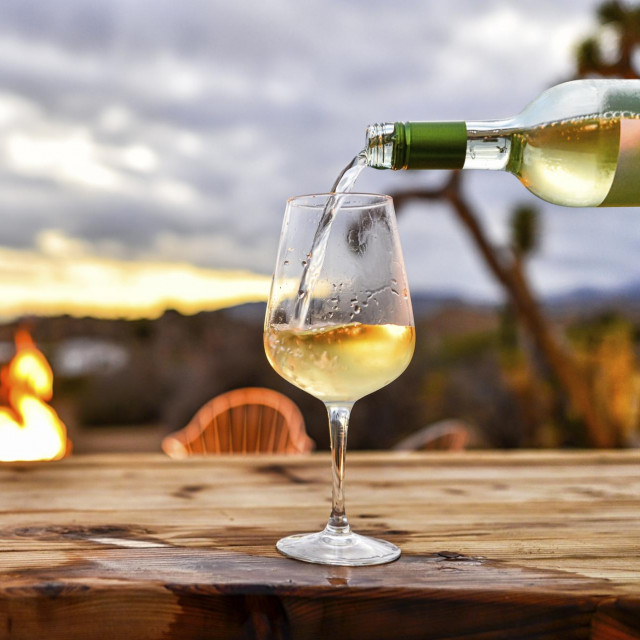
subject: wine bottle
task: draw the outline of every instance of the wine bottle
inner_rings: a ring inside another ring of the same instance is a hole
[[[567,82],[548,89],[515,117],[506,120],[455,122],[401,122],[370,125],[367,130],[366,158],[369,166],[381,169],[483,169],[508,171],[516,176],[532,193],[545,200],[560,205],[576,207],[607,206],[640,206],[640,80],[622,80],[594,79]]]

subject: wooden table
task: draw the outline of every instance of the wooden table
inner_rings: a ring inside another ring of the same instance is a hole
[[[325,567],[282,558],[273,547],[280,535],[323,527],[329,512],[329,455],[303,457],[224,457],[171,461],[158,455],[73,457],[56,463],[12,464],[0,466],[0,638],[58,639],[263,638],[319,639],[456,638],[468,640],[553,638],[640,639],[640,452],[561,453],[490,453],[458,454],[349,454],[347,468],[347,505],[353,527],[359,532],[385,537],[403,548],[402,559],[390,565],[362,568]]]

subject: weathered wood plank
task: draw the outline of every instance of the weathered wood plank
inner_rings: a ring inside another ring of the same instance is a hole
[[[227,637],[229,632],[240,634],[249,617],[265,615],[268,628],[281,623],[294,638],[316,638],[319,628],[331,629],[332,637],[394,638],[400,620],[404,637],[442,637],[448,629],[455,629],[456,637],[527,638],[586,637],[598,601],[591,593],[607,588],[605,582],[558,572],[503,566],[496,562],[452,555],[410,556],[385,567],[357,569],[322,567],[295,562],[281,557],[269,558],[225,551],[152,548],[143,550],[99,550],[88,559],[84,553],[69,552],[48,558],[49,566],[35,564],[4,573],[0,585],[0,630],[3,616],[11,616],[13,629],[31,629],[34,604],[47,612],[49,637],[82,637],[83,629],[79,617],[92,629],[91,619],[104,617],[103,608],[125,615],[146,619],[138,598],[154,609],[155,626],[137,637],[163,637],[170,628],[186,637]],[[192,627],[194,618],[203,618],[202,623],[225,626],[225,633],[201,636]],[[68,630],[63,615],[73,615],[73,627]],[[107,624],[108,633],[125,633]],[[156,594],[157,600],[149,601],[149,593]],[[524,586],[514,590],[514,582]]]
[[[82,508],[116,510],[131,504],[137,509],[155,509],[159,507],[189,508],[195,504],[183,498],[193,497],[217,505],[253,504],[256,490],[268,490],[270,505],[289,506],[292,492],[297,496],[307,496],[315,490],[326,496],[329,479],[329,465],[323,456],[312,456],[302,459],[278,459],[270,463],[260,459],[227,457],[216,462],[198,460],[191,464],[177,461],[175,468],[165,461],[144,465],[91,465],[56,463],[0,466],[1,512],[30,509],[32,504],[46,505],[47,509],[68,510]],[[402,460],[401,465],[371,456],[351,455],[348,465],[347,489],[356,500],[359,493],[370,492],[380,504],[402,502],[409,504],[436,500],[447,504],[470,502],[479,497],[486,502],[506,503],[548,500],[570,504],[590,503],[598,499],[602,501],[634,500],[640,493],[640,457],[623,457],[625,461],[636,460],[634,464],[586,464],[583,456],[576,457],[579,463],[565,465],[547,464],[546,459],[535,465],[522,463],[523,456],[514,465],[484,463],[466,456],[466,464],[443,465],[432,456],[395,456],[390,460]],[[25,504],[24,495],[29,495],[30,504]],[[91,474],[91,483],[86,482],[87,473]],[[158,472],[170,468],[172,473]]]
[[[166,638],[210,640],[236,638],[316,640],[324,637],[359,640],[386,640],[400,637],[410,640],[433,640],[445,638],[453,640],[514,640],[541,639],[582,640],[589,637],[595,604],[591,599],[541,595],[523,599],[502,594],[468,593],[454,597],[445,591],[415,592],[384,590],[357,591],[315,590],[298,594],[254,593],[246,589],[225,593],[205,585],[168,585],[164,588],[131,589],[127,588],[98,590],[90,593],[70,593],[34,598],[24,597],[13,599],[10,615],[0,610],[0,625],[13,640],[31,640],[41,637],[70,640],[133,638],[140,640]],[[107,618],[105,611],[113,612]]]
[[[397,637],[400,628],[403,638],[525,639],[530,638],[640,638],[640,452],[553,453],[482,453],[474,454],[351,454],[348,462],[347,501],[354,529],[397,542],[403,549],[403,558],[389,566],[354,569],[308,565],[280,557],[272,546],[279,537],[295,531],[315,530],[324,524],[329,510],[329,462],[326,453],[305,457],[225,457],[171,461],[159,456],[79,456],[55,463],[0,465],[0,638],[233,638]]]
[[[599,603],[596,612],[592,625],[592,639],[597,640],[640,640],[640,597],[629,599],[625,598],[607,599]]]

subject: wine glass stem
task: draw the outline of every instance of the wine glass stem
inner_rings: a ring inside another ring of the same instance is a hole
[[[353,403],[346,404],[326,404],[329,418],[332,458],[332,509],[330,518],[327,526],[335,530],[335,533],[349,533],[349,526],[345,510],[344,487],[345,465],[348,426],[350,414]]]

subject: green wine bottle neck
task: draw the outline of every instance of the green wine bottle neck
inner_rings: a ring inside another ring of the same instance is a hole
[[[393,161],[394,168],[411,169],[460,169],[464,165],[467,143],[467,135],[465,122],[407,122],[394,124],[394,130],[396,141],[394,148]]]
[[[409,170],[474,168],[504,170],[507,165],[511,143],[509,130],[511,121],[466,122],[422,122],[388,123],[371,125],[367,130],[367,162],[369,166],[381,169],[405,169]]]

